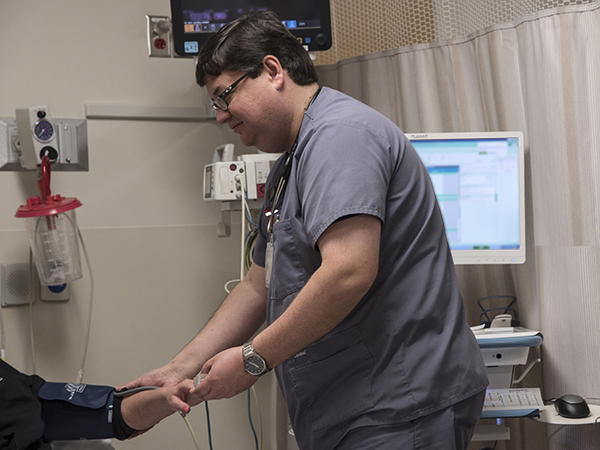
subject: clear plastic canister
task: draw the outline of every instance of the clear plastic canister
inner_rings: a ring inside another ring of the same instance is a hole
[[[24,217],[31,247],[41,283],[45,285],[58,285],[73,281],[83,277],[79,252],[78,237],[75,208],[82,205],[77,199],[66,199],[56,195],[48,204],[40,203],[39,198],[35,197],[28,199],[28,205],[20,208],[17,213],[17,217]]]

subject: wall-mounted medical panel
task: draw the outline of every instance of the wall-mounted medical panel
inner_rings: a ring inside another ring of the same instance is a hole
[[[51,123],[56,131],[56,144],[58,152],[58,157],[52,167],[53,171],[89,171],[87,123],[86,119],[54,118]],[[29,170],[22,167],[20,160],[21,153],[20,149],[21,145],[18,131],[16,117],[0,117],[0,171],[22,171]]]

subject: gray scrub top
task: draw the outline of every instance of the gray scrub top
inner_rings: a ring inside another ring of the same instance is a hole
[[[327,335],[275,368],[300,449],[333,449],[349,429],[363,426],[393,424],[412,420],[455,404],[483,390],[487,385],[485,369],[477,342],[468,326],[440,211],[427,171],[405,135],[393,122],[367,106],[335,90],[324,88],[304,115],[290,176],[280,209],[280,220],[274,224],[274,251],[266,319],[269,324],[282,315],[321,263],[316,240],[335,221],[351,215],[370,214],[382,220],[379,271],[375,282],[353,311]],[[253,262],[265,266],[266,222],[262,213]],[[266,192],[278,181],[285,154],[270,171]]]

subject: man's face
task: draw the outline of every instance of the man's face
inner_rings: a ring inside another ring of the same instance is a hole
[[[276,135],[276,112],[273,108],[273,92],[266,76],[261,75],[254,79],[243,72],[234,72],[226,71],[215,77],[208,77],[206,86],[210,97],[214,100],[220,96],[225,102],[220,102],[222,106],[226,106],[226,111],[217,108],[217,121],[221,124],[228,124],[231,129],[240,136],[242,143],[246,146],[255,146],[263,151],[271,151],[273,139]],[[222,95],[231,85],[238,82],[226,95]]]

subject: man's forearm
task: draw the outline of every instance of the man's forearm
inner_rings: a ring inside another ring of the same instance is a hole
[[[203,329],[169,364],[178,372],[188,378],[194,377],[200,370],[206,361],[221,351],[236,345],[240,345],[252,336],[265,321],[267,292],[264,281],[264,269],[258,266],[253,265],[244,279],[234,288],[214,315]]]

